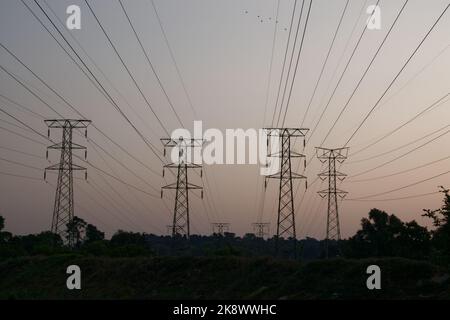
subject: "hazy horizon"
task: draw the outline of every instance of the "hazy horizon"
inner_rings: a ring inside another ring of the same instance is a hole
[[[195,120],[203,121],[203,129],[263,128],[271,125],[294,0],[281,0],[266,113],[265,108],[277,4],[277,0],[194,0],[188,1],[154,0],[160,18],[194,109],[194,114],[179,78],[150,0],[122,0],[124,6],[178,115],[190,131]],[[370,144],[404,123],[450,92],[450,12],[446,12],[374,111],[351,141],[348,160],[339,169],[350,177],[338,186],[348,192],[348,199],[340,203],[340,225],[343,239],[353,235],[371,208],[378,208],[408,221],[415,220],[431,228],[431,220],[420,216],[424,208],[436,209],[441,206],[443,195],[437,192],[440,185],[450,187],[448,170],[450,162],[448,130],[450,115],[449,97],[387,138],[352,157],[352,153]],[[77,67],[20,1],[6,0],[0,3],[0,43],[10,50],[82,114],[143,164],[137,162],[104,137],[91,125],[88,130],[88,141],[81,135],[74,135],[74,142],[88,146],[88,162],[145,192],[143,193],[89,167],[87,182],[82,174],[74,174],[75,214],[106,232],[108,237],[119,229],[167,235],[166,225],[171,224],[174,192],[167,191],[160,200],[159,188],[175,179],[169,174],[162,178],[162,163],[149,149],[132,128]],[[313,129],[349,58],[368,17],[366,8],[377,1],[350,1],[308,114],[304,116],[346,1],[313,0],[285,125],[299,128],[304,117],[304,127]],[[50,230],[57,174],[47,174],[48,183],[43,181],[44,168],[59,161],[59,153],[50,150],[49,163],[45,158],[46,146],[51,144],[2,112],[0,118],[0,214],[6,218],[6,230],[18,235]],[[140,132],[162,153],[163,148],[159,139],[168,136],[137,90],[84,1],[39,0],[38,2]],[[277,184],[272,180],[264,193],[258,165],[206,165],[203,183],[206,196],[202,203],[198,196],[191,194],[191,234],[211,234],[211,222],[231,223],[230,231],[240,235],[253,231],[251,224],[257,221],[271,222],[271,235],[276,228]],[[342,147],[376,102],[447,5],[449,0],[409,0],[407,4],[360,86],[323,146],[331,148]],[[181,127],[143,53],[117,0],[102,0],[89,3],[160,120],[169,132]],[[404,2],[380,0],[381,29],[366,31],[320,124],[303,152],[310,159],[329,131],[389,29]],[[300,181],[300,189],[295,199],[297,237],[325,238],[326,202],[315,192],[326,188],[326,184],[313,183],[321,169],[321,163],[315,158],[304,171],[310,185],[302,202],[304,183]],[[44,135],[48,132],[43,119],[60,118],[53,111],[22,87],[4,71],[0,70],[0,94],[32,110],[27,111],[0,96],[0,107]],[[4,50],[0,47],[0,65],[19,78],[42,99],[65,117],[76,118],[80,117]],[[70,31],[59,23],[52,10],[63,23],[67,19],[66,8],[73,3],[81,7],[81,30]],[[58,40],[64,43],[34,1],[24,0]],[[91,143],[90,138],[115,157],[125,166],[120,165]],[[52,129],[51,138],[61,140],[61,131]],[[433,192],[436,194],[408,199],[390,200]],[[382,194],[362,201],[351,200],[375,194]],[[310,2],[305,0],[302,25]],[[409,151],[412,152],[388,164],[383,164]],[[196,174],[189,177],[198,184],[202,183]],[[408,185],[439,175],[443,175],[412,186]],[[74,163],[87,166],[79,159],[74,157]],[[11,130],[36,141],[17,136]],[[402,189],[386,194],[382,193],[398,188]],[[7,161],[18,162],[29,167],[18,165]],[[296,146],[303,151],[298,140]],[[425,142],[437,139],[421,147]],[[22,175],[28,178],[7,175]]]

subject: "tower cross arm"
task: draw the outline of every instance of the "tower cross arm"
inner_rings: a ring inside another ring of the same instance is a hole
[[[82,129],[86,128],[90,125],[92,121],[91,120],[81,119],[51,119],[49,120],[45,120],[45,122],[49,128],[59,128],[70,127],[76,129]]]

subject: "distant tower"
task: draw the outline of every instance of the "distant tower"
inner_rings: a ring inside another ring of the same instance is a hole
[[[281,168],[279,172],[265,177],[265,187],[267,187],[267,179],[273,178],[275,179],[279,179],[279,194],[276,239],[276,251],[278,251],[278,239],[286,237],[286,238],[296,240],[295,217],[292,180],[297,179],[305,179],[307,177],[291,171],[291,158],[305,158],[305,155],[299,153],[291,150],[291,138],[303,137],[303,143],[305,146],[305,142],[304,138],[309,129],[297,128],[266,128],[265,130],[267,134],[268,144],[271,137],[278,137],[281,151],[273,153],[269,152],[268,157],[279,157],[280,159]]]
[[[163,197],[163,189],[171,189],[176,190],[172,229],[172,236],[174,237],[178,235],[189,238],[190,234],[189,197],[189,189],[197,189],[201,190],[201,198],[203,198],[203,187],[188,182],[188,169],[200,169],[200,176],[202,176],[202,166],[191,162],[188,158],[189,153],[188,151],[196,147],[202,147],[203,143],[203,139],[186,139],[182,137],[176,140],[170,138],[160,139],[164,147],[164,156],[166,153],[166,148],[176,148],[178,152],[178,158],[175,162],[165,165],[163,169],[163,177],[164,175],[164,168],[177,169],[177,182],[162,187],[161,192],[161,197]]]
[[[328,259],[329,251],[329,240],[341,240],[338,205],[338,197],[343,198],[346,196],[347,192],[336,188],[337,179],[341,181],[345,179],[346,174],[336,171],[336,161],[339,163],[343,163],[347,159],[348,149],[347,147],[345,148],[330,149],[326,148],[316,148],[317,156],[322,163],[328,162],[328,170],[323,172],[318,175],[322,181],[328,179],[328,188],[317,192],[323,198],[327,197],[328,201],[327,220],[325,246],[325,255]]]
[[[252,224],[254,232],[256,237],[261,238],[263,238],[269,234],[270,223],[268,222],[258,222]]]
[[[230,223],[217,222],[215,223],[211,223],[213,231],[213,234],[225,236],[223,235],[230,230]]]
[[[67,233],[67,224],[73,221],[74,213],[73,177],[73,171],[85,171],[85,178],[87,178],[87,173],[86,168],[72,163],[72,150],[85,150],[85,159],[87,155],[87,148],[72,142],[73,129],[84,129],[87,138],[87,128],[91,121],[85,120],[55,119],[57,120],[44,120],[48,127],[48,135],[50,138],[50,129],[55,128],[63,129],[62,142],[49,146],[46,153],[48,159],[48,150],[51,149],[61,150],[60,159],[59,163],[46,168],[44,174],[44,179],[46,179],[46,170],[54,170],[58,171],[58,179],[54,205],[53,216],[51,230],[54,233],[59,235],[64,239],[71,248],[74,244],[74,240],[72,235]]]

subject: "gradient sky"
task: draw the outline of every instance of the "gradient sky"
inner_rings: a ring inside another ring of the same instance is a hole
[[[294,0],[281,0],[266,117],[264,113],[277,5],[277,0],[155,0],[155,4],[197,116],[193,113],[169,53],[150,0],[123,0],[124,5],[155,68],[174,106],[187,128],[191,129],[194,120],[203,120],[203,128],[259,128],[270,125],[277,92]],[[87,79],[19,0],[1,0],[0,5],[0,42],[11,51],[106,134],[157,173],[162,172],[162,164],[112,106]],[[132,174],[79,135],[74,135],[75,142],[88,146],[88,161],[147,193],[135,190],[90,168],[88,183],[79,175],[75,182],[75,214],[110,234],[119,229],[165,234],[172,215],[173,195],[166,191],[164,200],[159,199],[159,189],[166,181],[128,156],[91,127],[88,136],[106,149],[137,175]],[[370,181],[355,181],[388,175],[450,156],[448,134],[392,163],[344,182],[339,187],[349,192],[348,199],[340,204],[342,237],[351,236],[359,227],[360,219],[376,206],[405,220],[416,219],[420,224],[431,224],[420,216],[423,208],[438,208],[441,204],[442,194],[395,201],[376,201],[437,191],[439,185],[449,185],[450,174],[362,202],[349,200],[395,189],[448,171],[450,158],[410,172]],[[0,214],[6,218],[7,230],[17,234],[36,233],[50,228],[56,180],[56,174],[48,174],[48,184],[42,180],[44,168],[50,164],[45,159],[45,146],[50,143],[5,115],[0,114],[0,157],[34,167],[23,167],[0,159],[0,172],[33,177],[42,181],[0,174]],[[397,127],[450,91],[450,11],[442,18],[349,145],[351,154]],[[38,1],[137,128],[162,152],[159,139],[167,135],[145,103],[84,2],[76,0]],[[251,231],[251,223],[259,220],[272,222],[271,231],[275,230],[277,195],[276,182],[272,180],[264,194],[258,165],[214,165],[205,167],[209,183],[204,182],[206,198],[202,204],[197,196],[191,195],[191,233],[210,234],[212,221],[230,222],[232,231],[240,235]],[[449,2],[445,0],[410,0],[342,117],[323,146],[332,148],[342,146],[376,102]],[[313,0],[285,126],[298,127],[302,121],[346,0]],[[169,132],[180,126],[144,56],[117,0],[90,1],[94,11],[139,85]],[[442,104],[421,116],[388,138],[349,159],[340,169],[351,176],[380,165],[446,132],[450,123],[450,103],[446,100]],[[304,151],[308,158],[314,156],[314,147],[319,146],[360,78],[403,4],[403,0],[380,0],[382,30],[367,30],[323,118]],[[304,125],[308,129],[315,125],[343,70],[367,19],[366,8],[377,1],[351,0]],[[311,185],[322,166],[316,158],[305,171],[310,184],[306,194],[302,183],[295,200],[298,238],[309,236],[323,238],[325,234],[326,204],[315,192],[326,187],[319,181]],[[43,120],[58,116],[0,69],[0,93],[32,111],[27,111],[0,97],[0,107],[45,135],[48,131]],[[79,117],[4,50],[0,48],[0,64],[23,81],[45,101],[66,117]],[[68,31],[58,20],[66,21],[66,6],[77,3],[81,8],[81,30]],[[25,0],[31,9],[45,22],[55,37],[60,38],[33,1]],[[52,151],[49,160],[53,164],[59,160],[57,152]],[[32,138],[34,142],[8,132],[13,131]],[[52,139],[60,139],[61,132],[54,130]],[[198,176],[192,175],[192,181],[200,183]],[[166,175],[167,182],[173,181],[172,175]]]

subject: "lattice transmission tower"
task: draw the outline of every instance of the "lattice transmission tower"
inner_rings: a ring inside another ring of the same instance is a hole
[[[264,238],[264,237],[269,235],[270,223],[268,222],[257,222],[252,224],[255,236],[259,238]]]
[[[44,120],[48,127],[48,137],[50,137],[50,130],[54,128],[62,129],[62,141],[48,147],[46,154],[47,158],[50,149],[60,150],[60,159],[59,164],[55,164],[45,168],[44,175],[45,180],[47,170],[54,171],[58,171],[58,176],[51,229],[52,232],[59,235],[71,248],[74,244],[73,234],[67,233],[67,224],[72,222],[74,215],[73,171],[85,171],[85,177],[87,180],[87,173],[86,168],[73,163],[72,158],[72,150],[85,150],[85,160],[87,156],[87,151],[86,147],[72,142],[73,129],[85,129],[85,137],[87,137],[87,128],[91,121],[87,120],[58,119],[52,120]]]
[[[280,168],[279,172],[265,176],[265,188],[267,188],[267,183],[268,179],[279,179],[278,210],[276,234],[276,251],[278,251],[278,239],[283,238],[296,239],[295,215],[293,193],[293,180],[298,179],[306,179],[306,176],[292,172],[292,158],[305,158],[305,155],[291,149],[291,138],[303,138],[303,145],[305,145],[305,136],[309,129],[299,128],[264,128],[267,135],[268,157],[276,157],[280,158]],[[269,141],[271,137],[275,137],[279,139],[277,145],[276,151],[272,152],[273,145],[271,142],[269,148]]]
[[[218,235],[224,236],[225,234],[226,233],[230,231],[230,223],[216,222],[215,223],[211,223],[213,234]]]
[[[173,224],[170,226],[172,230],[172,236],[182,236],[188,239],[190,235],[189,195],[189,190],[194,189],[201,190],[201,197],[203,200],[203,187],[193,184],[188,181],[188,169],[200,169],[200,177],[202,177],[202,166],[191,161],[192,151],[195,148],[201,148],[203,145],[203,139],[188,139],[181,137],[179,139],[163,138],[161,141],[164,147],[164,155],[166,155],[166,148],[175,148],[175,157],[173,152],[172,155],[172,163],[163,166],[163,175],[164,177],[165,168],[176,169],[176,182],[166,185],[161,188],[161,199],[163,196],[163,190],[168,189],[176,190],[175,198],[175,202],[173,214]]]
[[[329,252],[329,244],[330,240],[341,240],[338,204],[338,197],[342,199],[346,196],[347,192],[343,190],[338,189],[336,185],[338,180],[343,181],[347,175],[338,171],[336,168],[336,162],[342,164],[347,159],[348,151],[348,147],[331,149],[327,148],[317,147],[316,150],[317,158],[323,163],[328,163],[328,170],[318,174],[319,178],[323,181],[328,180],[328,188],[317,192],[323,198],[327,197],[328,202],[325,246],[325,257],[328,258]]]

